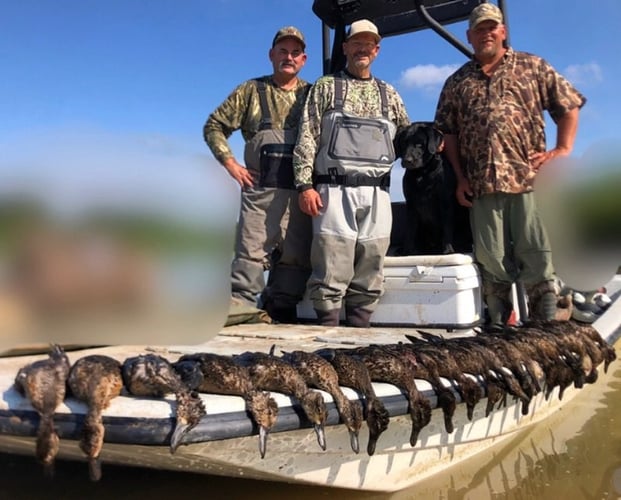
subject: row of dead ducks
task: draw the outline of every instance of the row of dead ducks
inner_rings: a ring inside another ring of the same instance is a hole
[[[446,432],[453,432],[453,417],[458,395],[467,407],[467,416],[471,421],[475,406],[483,396],[487,395],[486,416],[498,405],[506,404],[507,394],[521,400],[522,415],[528,414],[531,399],[542,390],[548,399],[554,387],[559,387],[559,399],[570,385],[580,387],[597,379],[597,367],[603,363],[605,371],[617,355],[592,326],[569,321],[538,323],[498,333],[480,333],[475,336],[446,339],[423,332],[418,337],[406,336],[409,342],[342,349],[325,348],[314,352],[299,351],[285,352],[279,357],[273,353],[251,352],[230,356],[207,353],[184,354],[174,364],[161,356],[149,354],[128,358],[122,363],[108,356],[92,355],[80,358],[72,366],[60,346],[53,346],[48,359],[37,361],[20,369],[15,380],[16,389],[29,400],[40,416],[35,453],[48,476],[53,474],[54,460],[59,448],[59,438],[54,428],[53,414],[67,393],[86,403],[88,408],[79,445],[89,461],[89,476],[93,481],[102,477],[99,456],[105,439],[101,413],[124,388],[132,396],[161,397],[174,393],[176,401],[176,424],[169,443],[172,454],[207,412],[198,392],[241,396],[251,417],[259,428],[259,451],[265,457],[267,436],[277,419],[278,407],[269,391],[280,392],[296,398],[316,433],[319,445],[326,450],[324,430],[327,412],[321,393],[310,389],[318,388],[332,395],[342,422],[349,431],[352,451],[359,453],[358,433],[365,419],[369,430],[367,453],[373,455],[379,438],[389,425],[389,413],[374,392],[372,381],[389,383],[398,387],[406,397],[412,422],[410,444],[414,447],[420,432],[430,421],[432,408],[429,400],[418,392],[414,379],[425,379],[431,384],[443,413]],[[345,396],[340,386],[350,387],[362,394],[364,405]],[[441,378],[451,384],[446,387]]]

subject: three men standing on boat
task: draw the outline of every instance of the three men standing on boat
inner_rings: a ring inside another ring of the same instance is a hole
[[[475,257],[482,274],[483,293],[492,325],[504,326],[512,309],[510,302],[511,284],[519,280],[524,283],[529,299],[529,314],[531,318],[554,320],[558,296],[549,240],[536,208],[533,186],[536,175],[553,158],[570,155],[577,130],[579,110],[587,100],[541,57],[514,50],[506,46],[507,33],[501,10],[492,3],[483,3],[473,10],[469,19],[468,40],[474,49],[474,59],[466,63],[447,79],[440,96],[435,117],[436,124],[445,136],[445,152],[456,173],[458,181],[457,196],[459,203],[470,208]],[[556,147],[546,151],[543,110],[548,110],[557,127]]]
[[[390,199],[387,189],[391,166],[395,159],[392,144],[396,129],[410,124],[402,99],[393,87],[371,76],[370,66],[379,51],[380,36],[377,27],[367,19],[353,22],[342,47],[348,63],[344,71],[322,77],[311,87],[296,76],[306,60],[304,37],[295,27],[282,28],[275,36],[270,54],[275,74],[243,83],[209,116],[203,134],[214,155],[242,187],[242,202],[232,274],[232,300],[252,305],[263,288],[263,273],[274,247],[279,254],[265,294],[267,312],[278,322],[296,322],[296,304],[301,300],[309,274],[308,289],[320,325],[338,325],[342,306],[349,326],[367,326],[383,290],[382,269],[390,238]],[[535,204],[533,186],[538,170],[553,158],[571,153],[577,129],[579,110],[587,100],[544,59],[509,48],[502,12],[495,4],[483,3],[471,12],[467,34],[475,56],[446,80],[437,106],[435,123],[445,136],[445,152],[458,177],[457,201],[470,208],[475,257],[482,273],[483,293],[492,325],[505,325],[511,312],[510,293],[513,282],[522,281],[529,296],[529,311],[532,318],[551,319],[556,315],[558,295],[549,241]],[[226,138],[240,128],[246,141],[245,168],[234,159]],[[557,147],[546,151],[543,110],[547,110],[557,125]]]

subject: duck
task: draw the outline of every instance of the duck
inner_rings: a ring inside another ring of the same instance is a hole
[[[348,349],[323,348],[315,351],[315,353],[328,361],[334,367],[339,379],[339,384],[354,389],[363,395],[365,403],[363,414],[367,424],[369,435],[366,452],[370,456],[374,455],[380,435],[388,428],[390,415],[382,401],[376,395],[368,369],[362,361],[348,354]]]
[[[429,400],[421,395],[416,386],[413,373],[408,366],[398,357],[392,354],[382,347],[377,345],[370,345],[356,348],[350,350],[351,355],[357,357],[363,361],[366,366],[372,381],[389,383],[401,389],[408,401],[408,407],[412,421],[412,427],[409,441],[411,446],[415,446],[420,432],[431,420],[431,405]]]
[[[123,388],[123,382],[121,372],[121,363],[116,359],[103,355],[88,355],[77,360],[71,368],[68,378],[68,387],[75,398],[86,403],[88,408],[79,444],[80,448],[87,456],[89,467],[89,476],[92,481],[99,481],[102,475],[99,457],[103,446],[105,431],[102,416],[102,411],[109,406],[112,399],[120,395]]]
[[[562,322],[549,322],[537,326],[544,328],[548,331],[560,337],[569,337],[583,346],[586,354],[591,358],[594,372],[600,364],[604,362],[604,371],[607,372],[610,363],[617,358],[615,349],[606,342],[592,324],[586,324],[573,320]]]
[[[122,365],[122,375],[124,386],[131,395],[145,397],[161,397],[173,393],[176,399],[175,425],[170,440],[170,452],[174,453],[187,435],[199,422],[202,417],[206,415],[206,410],[204,404],[196,391],[191,391],[166,358],[155,354],[137,355],[126,359]]]
[[[450,435],[454,430],[453,418],[457,403],[455,395],[449,388],[445,387],[440,378],[435,361],[434,359],[425,354],[419,355],[412,349],[405,348],[403,343],[389,344],[384,346],[390,353],[400,357],[402,361],[408,364],[415,378],[426,380],[430,383],[437,397],[437,406],[442,409],[444,418],[445,430]]]
[[[472,421],[474,413],[474,409],[483,396],[482,389],[476,380],[463,372],[447,349],[426,341],[421,338],[409,334],[404,335],[409,342],[402,344],[402,348],[414,352],[416,357],[422,365],[436,371],[438,375],[450,381],[460,395],[462,400],[466,406],[466,411],[468,420]],[[475,374],[471,374],[473,378]]]
[[[559,386],[559,398],[562,399],[565,389],[575,382],[576,377],[584,376],[583,361],[574,353],[563,346],[559,339],[542,329],[543,323],[530,323],[530,327],[526,324],[522,325],[517,328],[507,328],[503,335],[529,357],[536,359],[543,369],[544,375],[544,398],[548,400],[554,388]]]
[[[527,393],[522,386],[514,369],[519,371],[520,375],[523,375],[522,367],[517,365],[513,360],[505,360],[502,355],[502,351],[498,351],[490,346],[477,342],[475,337],[463,337],[457,338],[451,344],[454,348],[455,356],[463,363],[465,358],[471,353],[476,353],[475,357],[484,362],[483,366],[484,370],[482,374],[483,378],[488,384],[492,383],[498,385],[502,394],[502,402],[506,406],[506,395],[510,394],[521,402],[521,411],[522,415],[528,415],[532,396]],[[488,405],[487,410],[488,416],[491,411],[491,405]]]
[[[607,373],[610,364],[617,359],[616,350],[603,339],[595,327],[589,324],[583,324],[573,321],[570,323],[578,334],[584,338],[588,338],[593,343],[595,347],[599,349],[603,357],[604,367],[604,373]]]
[[[210,353],[194,353],[181,356],[173,365],[174,369],[178,372],[191,389],[206,393],[241,396],[244,400],[247,412],[249,413],[259,429],[259,450],[261,458],[265,458],[268,434],[277,421],[278,405],[268,392],[261,391],[254,386],[248,369],[235,363],[232,357]]]
[[[279,392],[295,397],[299,402],[306,416],[312,425],[316,435],[318,443],[322,450],[326,451],[325,428],[325,422],[327,418],[327,409],[323,398],[319,392],[313,391],[309,388],[301,374],[290,364],[278,357],[265,352],[253,352],[248,351],[233,355],[234,362],[248,369],[254,386],[259,390]]]
[[[542,330],[554,338],[559,347],[563,361],[568,365],[574,375],[573,382],[575,387],[580,388],[585,383],[594,383],[598,377],[598,366],[604,363],[605,371],[610,361],[617,357],[614,349],[605,342],[594,327],[589,324],[583,324],[574,320],[568,321],[537,321],[529,322],[528,326]]]
[[[283,352],[282,358],[294,366],[308,385],[327,392],[332,396],[341,419],[348,430],[350,437],[350,445],[355,454],[359,454],[359,432],[362,425],[363,417],[362,407],[358,401],[352,401],[347,398],[340,387],[338,373],[330,362],[313,352],[298,350],[290,352]]]
[[[473,337],[471,341],[480,344],[496,353],[503,367],[508,368],[514,375],[528,399],[523,399],[522,413],[525,415],[529,413],[529,403],[535,395],[541,392],[542,388],[540,382],[543,376],[543,371],[540,365],[533,359],[527,356],[512,343],[507,340],[503,335],[490,331],[486,332],[479,332]]]
[[[419,330],[418,333],[430,344],[446,352],[463,374],[469,374],[473,375],[484,382],[487,393],[487,403],[484,415],[489,416],[496,404],[503,401],[506,396],[506,392],[503,387],[498,375],[493,369],[492,365],[482,349],[471,349],[460,343],[464,338],[455,338],[448,340],[438,336]]]
[[[37,360],[19,369],[14,382],[14,387],[22,396],[27,398],[40,417],[37,431],[36,446],[36,457],[43,466],[44,475],[51,479],[54,475],[54,468],[55,458],[59,450],[60,440],[54,425],[54,415],[57,407],[63,402],[66,392],[66,383],[70,369],[70,363],[66,354],[59,344],[51,344],[48,359]]]

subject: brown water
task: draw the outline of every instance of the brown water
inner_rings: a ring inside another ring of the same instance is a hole
[[[302,486],[143,469],[103,465],[103,479],[97,483],[89,482],[86,463],[58,461],[55,479],[50,481],[43,478],[39,466],[32,457],[0,454],[0,499],[58,498],[63,499],[180,499],[210,498],[274,500],[285,499],[307,500],[324,498],[382,500],[431,499],[529,499],[621,499],[621,361],[616,361],[597,383],[582,390],[576,398],[559,412],[532,428],[515,436],[512,440],[463,465],[457,465],[406,490],[391,494],[383,494]]]

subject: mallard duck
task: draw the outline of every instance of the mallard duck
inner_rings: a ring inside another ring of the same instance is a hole
[[[101,467],[99,456],[103,446],[105,430],[102,419],[102,411],[109,406],[111,400],[121,394],[123,386],[120,362],[108,356],[100,355],[90,355],[78,359],[71,368],[68,380],[68,385],[74,397],[86,403],[88,407],[88,411],[86,415],[79,446],[88,458],[89,466],[89,476],[92,481],[98,481],[101,477]]]
[[[259,390],[280,392],[295,397],[299,402],[306,416],[313,426],[321,449],[326,450],[325,433],[324,427],[327,416],[326,406],[320,393],[310,390],[303,377],[292,365],[277,357],[263,352],[246,352],[232,357],[237,364],[248,368],[253,385]]]
[[[64,399],[66,391],[66,383],[70,368],[70,363],[64,351],[59,345],[52,344],[48,359],[39,360],[25,366],[18,371],[14,384],[17,391],[23,396],[27,398],[40,417],[37,433],[36,446],[36,457],[42,463],[46,477],[54,477],[54,461],[59,449],[59,438],[55,430],[53,417],[56,409]]]
[[[387,428],[389,424],[389,414],[381,400],[377,396],[374,390],[369,372],[366,366],[361,360],[347,354],[347,349],[337,349],[325,348],[314,352],[331,363],[338,375],[340,385],[355,389],[363,395],[365,400],[365,415],[369,433],[369,438],[367,446],[367,454],[371,457],[375,452],[379,437]]]
[[[176,418],[174,430],[170,439],[170,449],[173,454],[189,431],[197,425],[200,420],[206,413],[205,406],[197,393],[189,389],[167,359],[161,356],[153,354],[147,354],[129,358],[124,361],[122,368],[122,375],[124,384],[129,393],[136,396],[161,397],[173,393],[176,399]]]
[[[350,437],[350,444],[353,451],[359,454],[359,433],[363,419],[362,407],[358,401],[351,401],[345,395],[339,385],[339,375],[331,363],[315,353],[297,350],[292,352],[283,352],[283,359],[293,365],[302,376],[308,385],[328,392],[333,398],[341,419],[348,430]]]
[[[191,388],[200,392],[239,396],[244,399],[247,410],[259,428],[259,448],[261,459],[265,457],[267,437],[269,432],[277,420],[278,408],[277,404],[269,393],[256,389],[247,368],[235,363],[231,357],[209,353],[195,353],[181,356],[173,366],[181,375]]]

